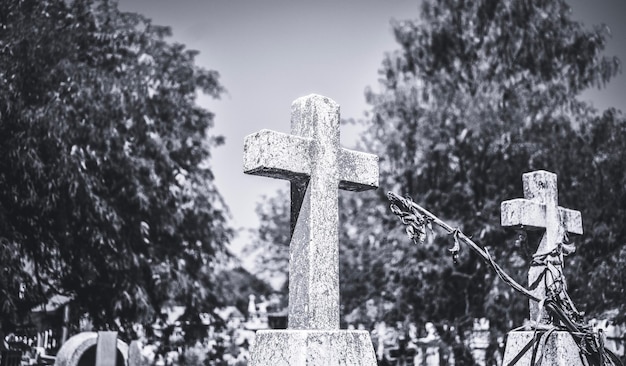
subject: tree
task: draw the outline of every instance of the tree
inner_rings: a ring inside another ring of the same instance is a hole
[[[290,227],[290,214],[291,212],[289,195],[280,189],[274,196],[263,196],[262,201],[257,204],[256,211],[260,224],[259,228],[252,231],[252,239],[248,245],[244,249],[244,255],[255,257],[255,275],[265,280],[270,283],[283,281],[282,287],[286,289],[287,285],[289,261]]]
[[[590,178],[599,168],[589,163],[597,157],[599,144],[588,139],[609,142],[606,135],[583,132],[590,128],[595,131],[595,110],[577,98],[584,89],[605,84],[619,69],[618,60],[601,56],[608,32],[600,26],[590,30],[572,19],[566,1],[441,0],[423,2],[420,20],[393,22],[393,31],[400,48],[386,55],[381,66],[380,91],[366,90],[366,98],[372,109],[361,147],[381,156],[381,189],[369,195],[344,195],[348,227],[342,245],[364,253],[359,256],[342,256],[343,298],[352,298],[356,304],[383,291],[396,300],[396,308],[386,316],[398,320],[462,321],[467,318],[488,316],[497,329],[503,332],[520,323],[527,313],[523,301],[491,273],[484,263],[465,249],[455,265],[445,252],[452,244],[451,238],[438,236],[418,247],[398,235],[404,231],[398,219],[391,217],[385,194],[388,190],[411,196],[422,205],[489,247],[493,257],[521,283],[526,283],[525,277],[532,248],[515,244],[515,234],[500,228],[500,201],[522,196],[521,173],[537,169],[546,169],[559,174],[560,204],[587,212],[597,209],[600,202],[585,201],[588,206],[581,205],[579,198],[597,190]],[[589,241],[583,240],[576,261],[586,262]],[[368,287],[361,283],[371,272],[384,277]],[[623,167],[617,156],[604,154],[613,163]],[[623,180],[623,171],[611,170],[619,182]],[[613,210],[607,215],[620,217],[621,211]],[[360,291],[350,290],[358,282]],[[616,193],[621,197],[623,186]],[[589,268],[588,264],[576,268]]]
[[[0,258],[4,268],[0,281],[0,312],[3,322],[16,321],[20,314],[55,293],[71,294],[78,308],[89,313],[97,326],[115,327],[115,321],[127,322],[152,319],[162,305],[173,300],[198,310],[210,310],[219,302],[215,295],[214,268],[232,234],[226,223],[227,208],[214,184],[209,161],[211,149],[223,142],[221,137],[207,134],[213,123],[213,114],[195,104],[197,90],[217,99],[223,90],[217,72],[205,70],[193,63],[197,52],[166,40],[171,31],[138,14],[120,12],[114,0],[45,0],[8,0],[0,4],[0,45],[0,208]]]
[[[561,164],[569,163],[575,185],[570,197],[582,208],[585,233],[580,241],[578,253],[566,267],[572,296],[586,306],[583,309],[593,316],[600,316],[607,311],[618,310],[618,318],[624,319],[626,315],[626,307],[623,301],[626,284],[626,247],[625,243],[626,231],[623,224],[626,217],[626,117],[620,112],[611,108],[582,126],[579,139],[581,143],[570,147],[570,160]],[[583,165],[584,169],[577,168]]]

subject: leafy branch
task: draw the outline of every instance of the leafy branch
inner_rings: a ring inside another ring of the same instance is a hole
[[[595,333],[591,327],[581,322],[581,315],[575,308],[563,286],[559,292],[552,291],[543,299],[538,298],[509,276],[493,259],[486,248],[480,247],[458,229],[452,227],[427,210],[412,201],[410,197],[404,198],[392,192],[388,192],[388,198],[391,202],[390,208],[392,212],[398,216],[407,227],[406,231],[409,237],[417,244],[423,243],[426,235],[426,229],[432,230],[433,223],[454,237],[454,246],[448,249],[456,262],[461,242],[467,245],[491,267],[501,279],[515,290],[530,299],[539,302],[541,308],[545,309],[558,323],[562,324],[562,328],[556,325],[542,325],[538,322],[534,326],[535,332],[542,330],[542,335],[536,333],[533,342],[538,344],[538,339],[547,336],[556,330],[565,328],[571,334],[579,346],[581,353],[591,365],[604,366],[622,365],[621,361],[609,350],[605,349],[599,335]],[[552,266],[547,262],[545,271],[553,271]],[[560,280],[562,276],[559,270],[560,277],[554,280]]]
[[[392,192],[388,192],[388,198],[391,202],[390,208],[393,213],[396,214],[407,227],[406,231],[409,237],[417,244],[422,243],[425,238],[427,228],[432,231],[432,224],[434,223],[450,235],[452,235],[454,240],[454,246],[448,249],[455,261],[457,260],[461,242],[468,246],[486,262],[496,273],[501,279],[515,290],[530,299],[538,302],[542,300],[538,298],[508,275],[493,259],[487,249],[480,246],[474,242],[462,232],[458,229],[452,227],[440,219],[435,215],[414,202],[409,198],[404,198]]]

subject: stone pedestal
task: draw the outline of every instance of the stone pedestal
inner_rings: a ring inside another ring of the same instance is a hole
[[[256,333],[256,339],[251,354],[251,366],[257,366],[266,365],[273,366],[314,365],[327,366],[338,365],[353,366],[362,365],[373,366],[377,365],[374,349],[368,332],[360,330],[263,330]]]
[[[537,357],[540,351],[543,358],[542,365],[561,366],[583,366],[580,356],[580,350],[570,334],[565,331],[556,331],[549,335],[547,341],[543,344],[543,338],[541,338],[540,348]],[[535,335],[535,331],[513,331],[508,334],[503,363],[503,365],[507,365],[512,361],[526,348],[528,348],[523,355],[514,365],[519,366],[525,366],[530,365],[533,352],[533,348],[536,344],[531,347],[526,347]]]

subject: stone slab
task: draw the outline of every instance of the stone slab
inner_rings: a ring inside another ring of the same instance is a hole
[[[377,188],[379,176],[378,157],[372,154],[345,149],[340,146],[340,120],[339,105],[330,98],[312,94],[295,100],[291,107],[291,135],[269,130],[262,130],[246,137],[244,143],[244,173],[291,180],[291,233],[289,269],[289,329],[320,330],[339,329],[339,297],[338,223],[339,219],[338,202],[338,189],[360,191]]]
[[[334,365],[357,366],[373,366],[377,365],[374,349],[368,332],[360,330],[265,330],[256,332],[256,339],[251,354],[251,366],[285,366],[302,365],[311,366],[318,365],[330,366]]]
[[[318,330],[339,329],[340,321],[339,305],[340,301],[339,286],[339,268],[338,229],[337,223],[338,215],[337,190],[316,190],[310,184],[305,193],[300,212],[290,243],[289,280],[289,306],[288,329],[314,329]]]
[[[128,366],[141,366],[143,363],[143,359],[141,351],[141,349],[139,341],[135,340],[134,340],[129,344],[128,355]]]
[[[54,365],[57,366],[77,366],[83,355],[96,347],[98,338],[98,332],[81,332],[69,338],[68,341],[63,344],[57,353]],[[117,349],[123,360],[123,364],[127,364],[128,352],[128,345],[124,342],[118,339],[117,342]],[[93,352],[94,360],[95,362],[95,352]],[[121,366],[119,362],[117,366]]]
[[[102,331],[98,333],[96,352],[96,357],[95,366],[116,366],[117,352],[117,331]],[[123,364],[118,366],[124,366]]]
[[[548,338],[545,344],[541,346],[541,352],[543,356],[541,364],[555,366],[582,366],[579,349],[571,335],[565,331],[554,331]],[[535,331],[511,331],[508,336],[502,365],[509,365],[533,338],[535,335]],[[532,346],[524,354],[514,365],[517,366],[530,366],[533,352]]]

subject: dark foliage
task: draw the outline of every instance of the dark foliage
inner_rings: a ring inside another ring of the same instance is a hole
[[[213,114],[195,104],[197,90],[217,98],[222,91],[216,72],[202,69],[193,63],[196,52],[166,41],[171,29],[151,24],[150,20],[137,14],[119,12],[115,1],[100,0],[7,0],[0,4],[0,255],[3,271],[0,277],[0,317],[11,321],[53,293],[70,294],[81,309],[88,311],[97,326],[114,326],[115,319],[125,322],[150,319],[163,304],[174,301],[206,312],[217,303],[213,270],[217,258],[225,254],[224,245],[232,235],[226,224],[227,209],[215,187],[209,161],[211,149],[222,141],[206,133],[213,124]],[[20,296],[19,285],[26,284],[25,296]]]

